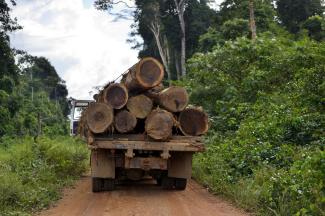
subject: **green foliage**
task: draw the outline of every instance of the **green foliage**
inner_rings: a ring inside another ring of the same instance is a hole
[[[242,19],[249,20],[250,16],[249,15],[249,0],[226,0],[221,3],[220,8],[220,12],[219,10],[218,14],[220,18],[220,22],[219,25],[227,21],[234,19]],[[268,31],[270,29],[270,25],[274,22],[274,18],[276,14],[271,0],[254,0],[255,22],[256,20],[257,31],[260,32]]]
[[[60,189],[85,172],[87,165],[88,151],[85,144],[78,140],[70,138],[64,137],[53,139],[42,137],[37,144],[33,142],[31,138],[19,139],[2,139],[0,147],[0,203],[0,209],[1,215],[20,215],[24,213],[37,211],[46,207],[53,201],[60,197]]]
[[[275,37],[269,34],[263,34],[254,43],[246,38],[240,38],[232,42],[228,41],[222,46],[215,46],[212,51],[203,55],[198,53],[188,62],[189,73],[183,84],[188,88],[191,94],[191,101],[204,107],[210,114],[212,124],[210,134],[207,139],[208,150],[194,158],[194,176],[217,192],[231,197],[239,205],[264,215],[321,215],[325,213],[324,205],[325,189],[324,179],[325,171],[324,167],[325,127],[324,99],[325,61],[325,43],[319,43],[306,39],[294,41],[284,37]]]
[[[324,7],[322,5],[322,0],[276,0],[278,14],[282,24],[284,26],[291,32],[293,33],[297,33],[300,29],[300,25],[310,17],[316,15],[322,15],[324,11]]]
[[[303,23],[302,28],[307,30],[308,32],[309,37],[310,37],[318,41],[320,41],[325,40],[325,18],[317,15],[315,16],[310,17]]]
[[[221,28],[221,31],[225,40],[233,40],[237,38],[237,37],[248,36],[250,31],[249,28],[249,22],[248,20],[235,18],[236,19],[229,20],[224,22]]]

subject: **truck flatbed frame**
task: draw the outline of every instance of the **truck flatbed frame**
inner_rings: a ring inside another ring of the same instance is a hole
[[[129,150],[127,149],[138,150],[142,150],[165,151],[176,151],[197,152],[201,152],[205,150],[204,146],[200,137],[186,136],[172,136],[170,140],[166,141],[158,141],[151,139],[145,135],[111,135],[113,136],[99,137],[92,137],[88,139],[88,147],[91,149],[122,149]]]

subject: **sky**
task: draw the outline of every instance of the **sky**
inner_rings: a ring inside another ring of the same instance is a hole
[[[96,10],[93,6],[93,0],[19,0],[17,5],[12,12],[12,16],[17,17],[19,22],[23,26],[23,30],[15,32],[11,35],[11,45],[15,48],[25,50],[30,54],[36,56],[43,56],[47,58],[56,69],[61,78],[65,80],[69,92],[69,96],[78,99],[91,99],[93,94],[97,92],[94,87],[103,85],[113,80],[135,63],[137,62],[137,50],[132,50],[130,44],[126,43],[132,20],[124,20],[114,21],[114,17],[105,12]],[[216,0],[217,4],[223,0]]]
[[[15,32],[11,36],[11,46],[24,50],[33,55],[46,57],[53,64],[61,78],[66,81],[69,95],[77,99],[90,99],[95,92],[93,87],[103,85],[108,82],[113,80],[135,63],[137,62],[137,50],[132,50],[126,42],[132,20],[121,20],[114,22],[114,17],[104,12],[96,10],[93,6],[93,0],[19,0],[17,5],[13,10],[12,15],[17,17],[19,22],[23,26],[23,30]]]

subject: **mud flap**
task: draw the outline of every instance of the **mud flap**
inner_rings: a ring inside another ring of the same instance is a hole
[[[170,152],[171,156],[169,160],[168,161],[168,177],[179,178],[187,179],[191,178],[192,168],[192,157],[193,153],[191,152]]]
[[[115,177],[115,159],[112,155],[109,150],[101,149],[91,150],[91,176],[97,178],[110,178],[114,179]]]

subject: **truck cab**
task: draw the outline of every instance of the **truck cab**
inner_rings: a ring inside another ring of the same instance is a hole
[[[88,107],[91,102],[95,102],[92,100],[81,100],[71,99],[70,101],[71,105],[70,122],[70,136],[74,136],[77,135],[78,128],[79,122],[81,115],[82,111]]]

